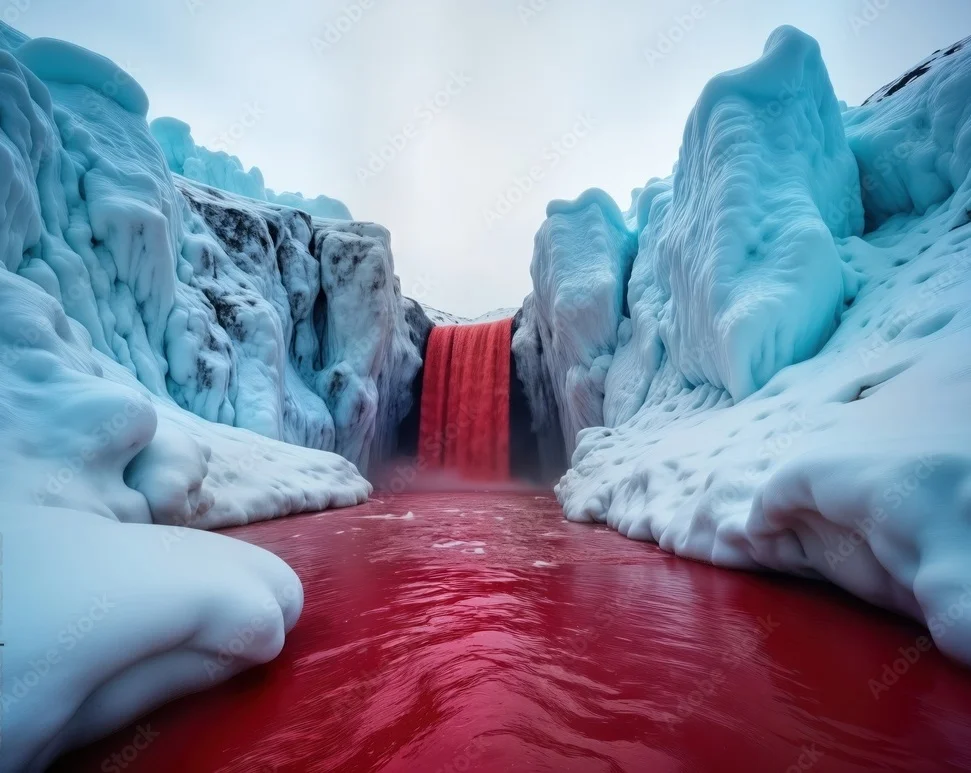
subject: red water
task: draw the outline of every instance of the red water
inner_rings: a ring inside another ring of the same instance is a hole
[[[268,548],[286,559],[304,580],[305,610],[278,660],[213,690],[175,702],[143,720],[159,738],[124,768],[129,773],[340,772],[574,771],[578,773],[665,771],[934,771],[971,768],[971,675],[933,651],[921,653],[889,689],[874,695],[869,684],[925,634],[920,628],[827,587],[778,577],[736,573],[678,559],[599,527],[566,523],[552,497],[529,494],[412,494],[375,500],[360,508],[268,522],[234,530],[232,535]],[[59,772],[93,773],[133,741],[135,725],[60,763]],[[412,512],[412,520],[381,518]]]
[[[477,325],[435,327],[431,332],[425,361],[420,413],[419,462],[424,472],[453,471],[476,480],[501,481],[509,479],[509,402],[510,356],[512,319]]]

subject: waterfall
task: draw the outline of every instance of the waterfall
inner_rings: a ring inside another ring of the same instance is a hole
[[[426,354],[420,415],[419,456],[426,471],[453,471],[472,480],[505,481],[510,477],[509,435],[511,319],[501,321],[472,325],[435,327],[431,333]]]

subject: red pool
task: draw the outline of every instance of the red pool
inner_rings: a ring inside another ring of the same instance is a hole
[[[304,582],[307,606],[279,659],[214,690],[173,703],[121,732],[60,762],[55,770],[144,773],[351,771],[546,771],[619,773],[623,771],[929,771],[971,769],[971,675],[933,651],[918,651],[922,629],[822,586],[771,576],[743,575],[681,560],[598,527],[565,523],[552,496],[528,493],[387,495],[356,509],[285,519],[234,530],[231,535],[263,546],[289,561]],[[158,734],[130,763],[121,755],[140,730]]]

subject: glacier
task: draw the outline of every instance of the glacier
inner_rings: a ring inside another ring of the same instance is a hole
[[[757,62],[716,77],[708,84],[688,120],[674,173],[637,189],[622,222],[637,245],[629,254],[601,234],[606,226],[591,220],[592,203],[604,200],[599,190],[552,209],[537,238],[531,271],[540,280],[525,304],[515,352],[536,430],[571,453],[570,465],[555,489],[568,520],[605,523],[631,538],[652,541],[676,555],[737,569],[774,570],[834,583],[870,602],[912,617],[927,626],[940,650],[971,665],[971,569],[966,559],[971,549],[971,374],[966,363],[971,341],[971,40],[935,54],[856,108],[837,101],[817,41],[792,27],[775,30]],[[551,280],[576,266],[598,278],[572,286]]]

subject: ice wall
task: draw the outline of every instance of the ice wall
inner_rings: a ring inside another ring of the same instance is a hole
[[[312,217],[304,212],[227,193],[171,175],[167,165],[213,155],[193,145],[187,131],[177,151],[171,121],[163,151],[143,120],[148,101],[138,84],[108,60],[59,41],[33,39],[5,54],[12,81],[5,94],[12,111],[4,131],[30,174],[7,176],[13,200],[6,212],[12,227],[0,240],[7,269],[33,280],[62,303],[68,315],[85,326],[97,350],[124,366],[157,396],[171,395],[179,405],[205,419],[252,430],[267,437],[327,451],[338,450],[364,470],[373,447],[377,456],[391,452],[397,426],[410,409],[411,383],[420,365],[420,354],[410,339],[386,231],[376,226]]]
[[[625,306],[624,290],[636,244],[617,205],[602,190],[590,189],[573,202],[555,201],[548,206],[546,220],[537,235],[531,269],[534,292],[525,305],[513,346],[528,392],[532,392],[536,429],[544,437],[558,423],[567,455],[573,452],[577,433],[583,428],[602,424],[605,380],[617,341],[617,331]],[[545,384],[551,385],[552,404],[541,393]],[[555,423],[548,414],[554,407],[559,414]],[[544,447],[553,441],[540,441]],[[538,362],[535,352],[542,352]]]
[[[0,638],[5,643],[0,704],[4,731],[0,770],[43,770],[58,753],[102,735],[167,700],[218,682],[277,655],[302,606],[302,589],[293,571],[267,552],[198,530],[364,502],[372,489],[356,469],[392,453],[398,424],[409,411],[426,320],[416,305],[401,299],[386,230],[347,219],[346,210],[331,205],[326,220],[278,203],[271,193],[248,198],[171,174],[165,152],[146,125],[147,95],[131,77],[105,58],[58,40],[30,40],[0,23],[0,474],[4,601]],[[85,633],[66,644],[65,630]],[[313,212],[318,205],[287,199]]]
[[[639,245],[628,277],[594,291],[627,298],[603,386],[603,420],[584,419],[570,469],[556,489],[568,519],[604,522],[632,538],[650,540],[679,555],[735,568],[768,568],[834,582],[864,599],[924,621],[942,651],[971,664],[971,575],[966,558],[971,550],[971,523],[966,494],[971,485],[971,377],[965,363],[971,348],[971,128],[971,52],[961,43],[938,53],[864,104],[841,113],[815,40],[789,27],[774,32],[757,63],[717,77],[707,86],[688,122],[677,167],[671,177],[649,181],[624,219]],[[549,415],[549,391],[561,416],[572,413],[566,371],[579,357],[546,344],[529,348],[534,383],[528,389],[534,416]],[[580,303],[573,324],[588,361],[602,352],[603,307]],[[526,303],[537,320],[557,313],[555,297],[538,286]],[[580,261],[584,251],[565,249],[551,258],[565,267]],[[546,238],[538,239],[533,262],[549,274]]]

